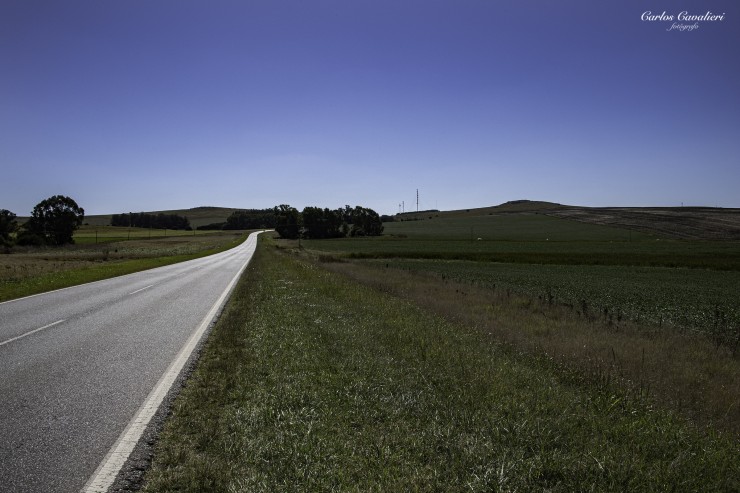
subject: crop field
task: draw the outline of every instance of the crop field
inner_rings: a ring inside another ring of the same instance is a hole
[[[351,258],[376,259],[379,265],[437,274],[443,277],[493,288],[501,288],[571,306],[609,320],[624,319],[656,325],[664,324],[709,334],[717,341],[737,344],[740,336],[740,243],[732,241],[703,241],[667,240],[637,232],[533,214],[509,214],[459,218],[447,217],[418,221],[386,223],[385,236],[378,238],[305,241],[307,248]]]
[[[505,342],[533,354],[544,354],[585,374],[614,374],[641,389],[649,387],[649,393],[664,405],[702,424],[713,423],[734,433],[740,433],[740,401],[737,397],[740,347],[740,242],[670,239],[604,226],[530,214],[445,217],[387,224],[383,237],[303,241],[301,247],[327,268],[405,298],[449,318],[485,328]]]
[[[369,261],[380,265],[420,272],[431,272],[441,277],[469,283],[493,289],[511,290],[555,303],[571,305],[588,315],[616,322],[625,319],[659,326],[666,325],[701,332],[711,336],[714,341],[736,344],[740,337],[740,272],[734,272],[679,268],[576,265],[543,265],[454,261],[392,259]]]
[[[304,242],[306,248],[351,258],[404,258],[462,260],[534,264],[656,266],[740,271],[740,243],[735,241],[692,241],[660,238],[637,232],[538,215],[511,214],[507,215],[453,218],[436,218],[431,220],[386,223],[383,237],[356,239],[308,240]]]

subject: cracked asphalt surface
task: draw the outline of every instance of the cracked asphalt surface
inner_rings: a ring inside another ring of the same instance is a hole
[[[172,361],[233,278],[250,259],[258,236],[253,233],[246,242],[230,250],[208,257],[0,304],[0,491],[25,492],[78,492],[86,483]]]

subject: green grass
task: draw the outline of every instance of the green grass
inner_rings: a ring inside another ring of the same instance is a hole
[[[129,241],[110,242],[97,245],[91,244],[68,247],[35,249],[0,256],[0,301],[8,300],[118,276],[210,255],[233,247],[246,240],[246,235],[232,232],[227,234],[187,235],[157,239],[133,238]]]
[[[433,316],[411,304],[326,271],[313,264],[282,254],[262,240],[256,255],[212,333],[197,368],[173,406],[172,413],[159,442],[144,491],[621,491],[737,491],[739,487],[738,442],[699,433],[673,416],[606,385],[592,385],[545,359],[523,355],[495,343],[487,333]]]
[[[142,239],[151,239],[200,235],[212,233],[213,232],[199,231],[173,230],[141,228],[130,228],[107,226],[89,226],[83,226],[75,232],[74,236],[75,244],[94,244],[115,242],[127,240]]]

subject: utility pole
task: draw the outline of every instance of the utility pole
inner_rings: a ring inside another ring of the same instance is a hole
[[[419,211],[419,192],[417,188],[416,193],[416,206],[417,214]]]

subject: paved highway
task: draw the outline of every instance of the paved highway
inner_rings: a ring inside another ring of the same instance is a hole
[[[246,242],[226,252],[191,261],[12,301],[0,303],[0,491],[19,492],[77,492],[81,490],[170,366],[199,328],[206,326],[235,280],[251,258],[256,245],[257,234],[252,234]]]

